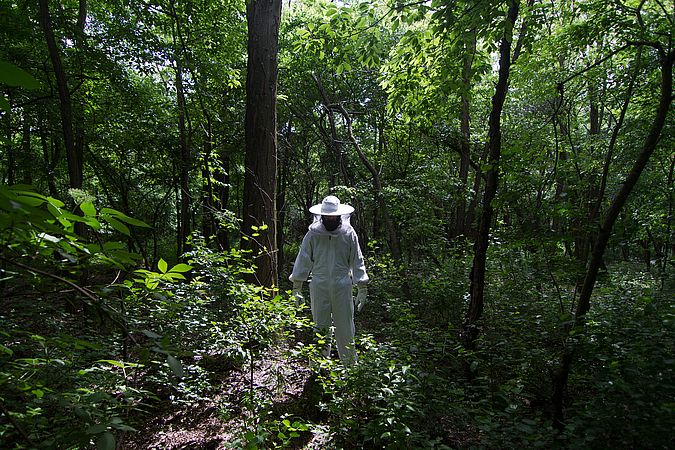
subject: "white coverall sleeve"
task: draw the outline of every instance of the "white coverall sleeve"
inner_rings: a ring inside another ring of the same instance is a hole
[[[354,233],[352,237],[351,263],[352,275],[352,284],[355,285],[364,286],[368,284],[369,280],[366,270],[363,256],[361,251],[356,233]]]
[[[291,275],[289,276],[289,280],[293,282],[301,281],[302,282],[306,282],[313,267],[314,262],[313,259],[312,243],[311,242],[310,233],[307,233],[303,239],[301,246],[295,261]]]

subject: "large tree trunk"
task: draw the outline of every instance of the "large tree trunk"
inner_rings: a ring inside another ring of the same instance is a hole
[[[276,237],[277,135],[276,118],[276,93],[278,69],[278,35],[281,12],[281,0],[250,0],[247,5],[248,45],[246,120],[245,128],[246,144],[242,237],[241,247],[252,251],[256,268],[254,275],[248,281],[254,281],[263,286],[272,287],[277,286]]]
[[[462,324],[460,335],[462,345],[469,350],[475,349],[476,341],[479,335],[478,322],[482,315],[483,309],[487,252],[493,213],[492,203],[496,195],[498,184],[499,161],[501,152],[501,114],[508,89],[508,81],[511,64],[511,46],[514,26],[519,12],[519,4],[518,0],[511,0],[505,21],[505,31],[500,46],[500,63],[498,80],[492,100],[492,109],[489,118],[488,144],[488,169],[486,175],[486,184],[478,233],[474,247],[474,257],[471,275],[470,298],[469,307]]]
[[[605,218],[595,237],[593,250],[583,283],[575,314],[574,328],[578,329],[583,327],[585,323],[585,317],[590,308],[590,300],[599,270],[603,262],[603,256],[615,222],[657,145],[672,101],[672,72],[675,53],[671,51],[667,54],[663,49],[659,48],[662,78],[661,83],[660,101],[652,124],[639,155],[608,210]],[[554,412],[554,425],[559,429],[564,428],[564,395],[574,356],[575,346],[571,344],[566,348],[562,357],[560,366],[554,381],[554,391],[552,397]]]

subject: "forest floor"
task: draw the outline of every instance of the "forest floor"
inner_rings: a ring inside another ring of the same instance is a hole
[[[251,366],[235,367],[219,357],[205,358],[197,363],[211,374],[212,397],[191,403],[164,402],[151,418],[137,432],[121,436],[117,447],[126,450],[157,449],[175,450],[182,449],[200,449],[211,450],[231,448],[246,448],[245,431],[256,431],[256,426],[264,421],[250,406],[250,393],[254,391],[256,405],[263,405],[269,420],[279,422],[282,417],[297,418],[315,424],[311,430],[303,433],[283,448],[308,449],[327,449],[331,437],[324,424],[327,419],[326,413],[320,409],[319,403],[325,399],[322,387],[306,361],[290,356],[289,348],[300,342],[308,343],[313,339],[311,331],[307,330],[278,343],[277,347],[269,350]],[[388,319],[373,310],[371,314],[362,314],[355,317],[357,333],[381,334],[383,322]],[[338,358],[333,344],[333,358]]]
[[[140,428],[138,433],[126,434],[117,447],[130,450],[151,449],[203,449],[246,448],[245,431],[256,431],[256,426],[262,419],[251,407],[250,396],[252,389],[256,398],[253,404],[265,406],[265,414],[278,421],[282,417],[300,417],[319,422],[321,418],[318,402],[321,396],[321,388],[306,363],[289,357],[284,348],[277,348],[266,353],[264,357],[255,363],[252,372],[249,365],[239,368],[220,363],[217,358],[209,358],[204,362],[211,374],[212,391],[216,393],[212,398],[202,399],[194,403],[165,402],[165,410],[161,409]],[[326,435],[305,432],[293,448],[316,449],[326,448]]]

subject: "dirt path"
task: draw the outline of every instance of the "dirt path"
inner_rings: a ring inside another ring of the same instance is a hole
[[[133,450],[148,449],[221,449],[243,437],[245,430],[253,430],[262,417],[256,417],[257,411],[252,411],[250,406],[251,384],[250,365],[238,369],[225,367],[222,372],[213,371],[215,397],[189,405],[179,405],[167,402],[167,410],[159,413],[147,422],[139,432],[121,437],[118,448]],[[277,351],[266,353],[266,359],[255,363],[253,373],[253,390],[257,405],[265,404],[268,420],[279,421],[283,415],[307,417],[318,413],[315,397],[319,391],[312,378],[310,369],[301,362],[285,358],[283,351]],[[326,448],[309,433],[300,448]]]

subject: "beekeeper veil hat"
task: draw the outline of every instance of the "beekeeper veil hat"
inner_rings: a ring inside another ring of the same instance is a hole
[[[341,224],[345,226],[350,226],[350,219],[351,215],[354,211],[353,207],[345,204],[341,204],[338,198],[332,195],[324,198],[322,203],[312,206],[309,210],[313,215],[313,225],[322,222],[322,216],[336,216],[340,217]]]
[[[348,215],[354,212],[354,208],[345,204],[341,204],[339,199],[335,196],[330,195],[324,198],[321,204],[314,205],[308,210],[314,215],[337,216],[343,216]]]

